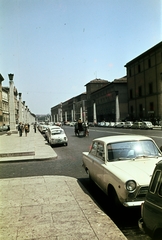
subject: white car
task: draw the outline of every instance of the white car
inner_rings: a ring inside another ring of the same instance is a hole
[[[82,160],[83,162],[83,166],[89,177],[92,180],[109,196],[111,203],[117,206],[124,205],[122,206],[129,207],[140,206],[143,201],[144,201],[155,165],[159,160],[162,160],[162,154],[160,150],[154,141],[154,140],[148,137],[139,135],[119,135],[115,136],[111,136],[94,139],[92,142],[91,148],[89,152],[83,152]]]
[[[52,133],[49,133],[53,130],[58,129],[62,129],[58,126],[52,125],[54,126],[49,125],[46,130],[45,135],[45,139],[46,137],[47,142],[49,142],[49,135]]]
[[[67,135],[66,135],[64,130],[61,128],[59,129],[54,129],[50,131],[49,138],[49,143],[51,146],[56,145],[66,145],[67,147],[68,143],[68,140]]]
[[[117,122],[115,125],[116,128],[123,128],[125,126],[125,122]]]
[[[153,124],[151,122],[147,121],[144,122],[143,121],[140,127],[142,129],[153,129]]]
[[[133,123],[132,121],[129,121],[125,122],[124,128],[132,128],[130,127],[134,124]]]

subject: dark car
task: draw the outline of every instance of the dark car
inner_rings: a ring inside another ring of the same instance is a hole
[[[155,240],[161,240],[162,238],[162,161],[161,161],[157,163],[151,179],[148,191],[146,198],[144,202],[141,206],[141,214],[142,218],[138,221],[139,228],[146,233]]]

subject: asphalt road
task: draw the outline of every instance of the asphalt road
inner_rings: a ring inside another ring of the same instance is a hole
[[[146,135],[152,137],[156,142],[158,146],[162,145],[162,130],[136,130],[128,129],[106,128],[90,128],[90,137],[77,137],[74,135],[74,131],[73,127],[63,126],[68,136],[69,140],[68,146],[57,146],[53,148],[56,152],[59,158],[53,160],[47,161],[37,162],[31,161],[33,162],[0,163],[0,178],[22,177],[31,176],[54,175],[61,175],[74,177],[80,180],[80,181],[86,188],[89,192],[94,201],[98,204],[103,211],[111,217],[116,224],[122,231],[129,240],[150,240],[149,237],[141,233],[138,227],[137,223],[140,216],[140,208],[132,209],[127,209],[123,208],[120,212],[118,212],[110,207],[108,197],[94,184],[89,182],[89,180],[82,166],[82,151],[88,151],[91,143],[92,139],[108,135],[127,134],[137,134]]]

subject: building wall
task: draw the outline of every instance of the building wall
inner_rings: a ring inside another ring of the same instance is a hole
[[[4,79],[0,73],[0,126],[4,125],[3,124],[3,118],[2,105],[2,82]]]
[[[87,96],[86,93],[83,93],[70,99],[51,108],[51,112],[52,120],[55,122],[60,121],[58,122],[74,121],[79,120],[77,119],[81,118],[85,121],[87,117],[86,116],[87,111],[86,104],[86,100]],[[81,117],[81,108],[82,110],[83,115]]]
[[[146,120],[156,121],[156,119],[162,119],[162,41],[136,58],[131,61],[125,65],[127,69],[128,91],[128,106],[130,118],[134,120],[143,119],[141,120],[148,119]]]
[[[9,125],[9,88],[5,87],[2,87],[2,107],[3,117],[2,119],[3,125]]]
[[[88,110],[87,108],[88,115],[88,121],[93,123],[94,119],[93,105],[94,103],[96,104],[96,108],[97,122],[105,121],[108,122],[112,121],[116,121],[116,96],[118,95],[119,104],[120,120],[125,119],[127,119],[126,118],[128,114],[128,109],[127,88],[127,83],[126,78],[120,78],[122,79],[117,79],[112,82],[108,83],[107,85],[102,88],[101,88],[96,91],[92,92],[90,97],[90,101],[88,101]]]

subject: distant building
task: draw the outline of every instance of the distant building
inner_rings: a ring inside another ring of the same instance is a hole
[[[104,121],[106,122],[115,121],[119,121],[122,119],[126,119],[128,114],[127,93],[127,79],[128,78],[124,77],[123,78],[117,79],[111,82],[104,80],[97,80],[91,81],[87,84],[86,85],[88,94],[87,95],[87,108],[88,120],[89,122],[93,122],[95,123]]]
[[[86,121],[87,119],[87,114],[86,103],[87,97],[86,93],[83,93],[70,99],[55,106],[51,108],[51,113],[52,121],[55,122],[68,122],[68,121],[72,122],[77,120],[81,117],[82,121]]]
[[[131,120],[136,120],[145,119],[150,120],[154,123],[160,119],[162,119],[162,41],[156,45],[140,55],[129,62],[125,66],[127,70],[127,74],[128,96],[128,110],[129,116]]]

